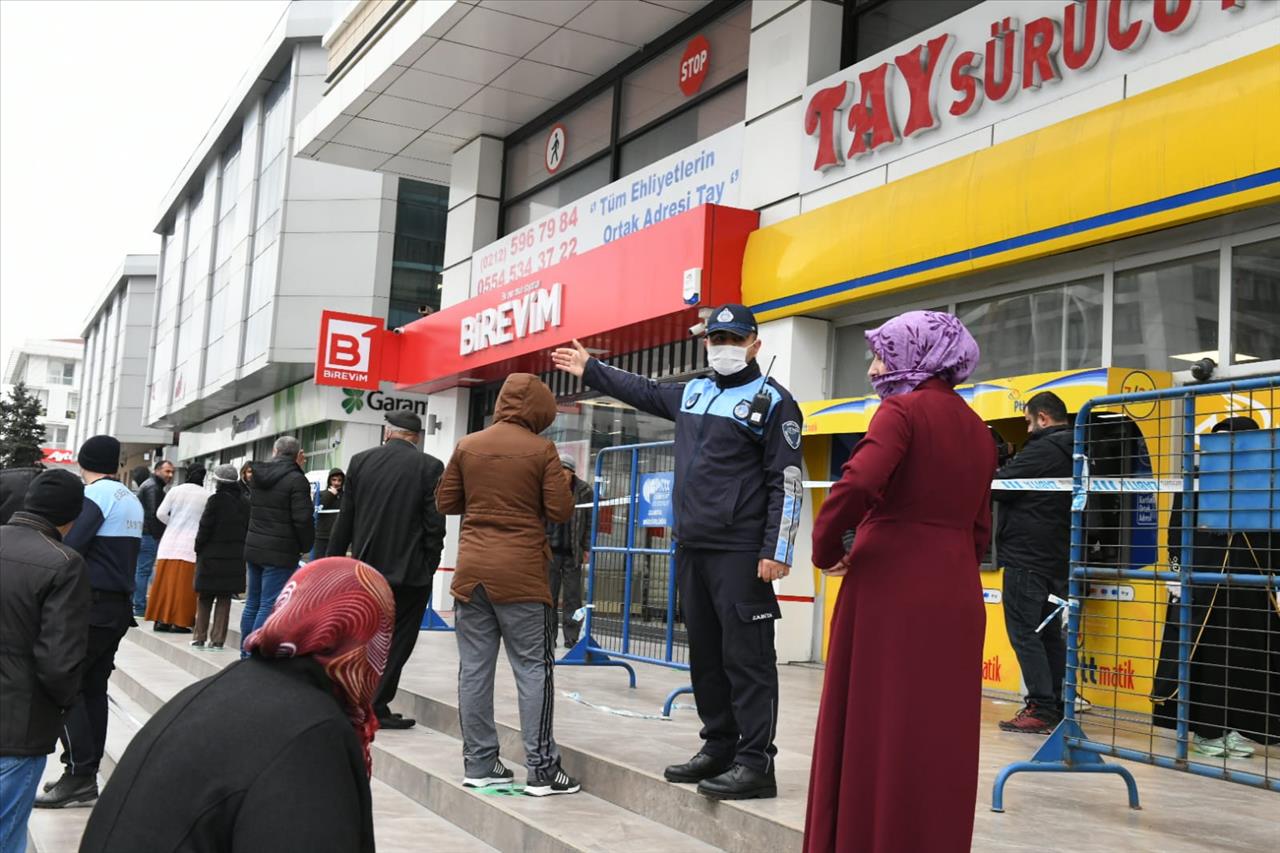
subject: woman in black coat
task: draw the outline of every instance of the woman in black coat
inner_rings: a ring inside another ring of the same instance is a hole
[[[200,522],[195,544],[197,558],[194,585],[198,597],[196,619],[192,646],[212,650],[223,650],[228,627],[229,612],[232,595],[244,592],[246,571],[243,555],[249,520],[250,503],[236,475],[236,469],[230,465],[221,465],[214,469],[213,478],[217,485],[216,493],[207,501]]]
[[[316,851],[372,853],[374,846],[370,785],[370,746],[378,725],[371,704],[384,668],[392,630],[394,605],[390,587],[374,568],[346,557],[313,561],[295,573],[280,595],[278,608],[246,644],[252,655],[181,691],[147,722],[128,746],[90,816],[79,853],[166,851],[222,851],[226,853],[312,853]]]

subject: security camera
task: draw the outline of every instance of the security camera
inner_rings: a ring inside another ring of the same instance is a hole
[[[1217,368],[1217,364],[1215,360],[1209,357],[1205,357],[1194,363],[1190,370],[1193,378],[1199,382],[1207,382],[1212,378]]]
[[[397,335],[399,335],[403,333],[403,328],[401,327],[397,327],[392,329],[392,332]]]
[[[690,326],[688,330],[690,335],[696,337],[701,336],[706,330],[706,325],[705,321],[701,321],[693,326]]]
[[[420,316],[425,317],[433,313],[435,309],[428,305],[423,304],[418,306],[417,312]]]

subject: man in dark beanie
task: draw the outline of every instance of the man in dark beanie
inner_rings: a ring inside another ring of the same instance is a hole
[[[83,444],[77,457],[86,485],[79,515],[63,542],[84,556],[92,592],[87,635],[87,647],[83,656],[81,693],[64,720],[62,736],[64,775],[37,797],[36,808],[57,808],[75,803],[92,801],[98,795],[97,772],[104,748],[107,722],[107,684],[118,645],[133,621],[131,600],[143,521],[142,507],[135,495],[114,476],[119,469],[120,443],[112,436],[93,436]]]
[[[32,480],[22,506],[0,530],[0,675],[0,776],[0,850],[16,849],[25,843],[27,822],[48,753],[52,752],[62,725],[63,711],[74,702],[79,688],[79,666],[85,654],[90,592],[82,556],[62,543],[62,537],[82,510],[84,485],[69,471],[58,469],[41,473]]]

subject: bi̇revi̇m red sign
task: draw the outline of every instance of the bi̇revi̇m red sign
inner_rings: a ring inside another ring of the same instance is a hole
[[[813,84],[805,90],[803,130],[807,137],[801,164],[801,190],[807,192],[954,138],[974,134],[974,150],[1017,133],[1001,130],[1003,121],[1074,94],[1092,90],[1086,104],[1066,106],[1062,120],[1073,106],[1081,112],[1132,95],[1169,77],[1158,73],[1146,80],[1133,73],[1201,47],[1212,50],[1234,34],[1259,25],[1280,25],[1280,4],[1225,0],[988,0],[908,40]]]
[[[383,366],[385,323],[381,318],[330,311],[323,311],[322,316],[315,374],[315,384],[372,390],[378,390]]]

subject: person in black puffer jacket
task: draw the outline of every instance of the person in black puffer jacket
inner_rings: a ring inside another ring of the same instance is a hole
[[[41,473],[42,467],[27,467],[0,470],[0,525],[8,524],[13,514],[22,509],[24,497],[30,484],[35,477]]]
[[[222,464],[213,470],[213,478],[217,485],[215,494],[206,502],[194,544],[197,556],[194,585],[198,598],[194,635],[191,644],[198,649],[206,646],[211,650],[223,649],[227,631],[231,596],[245,591],[246,569],[244,555],[250,512],[249,501],[238,480],[235,466]]]
[[[314,542],[313,509],[310,484],[301,468],[305,457],[297,437],[283,436],[274,443],[274,457],[269,462],[254,462],[250,493],[250,516],[244,551],[248,576],[246,599],[241,622],[241,643],[245,642],[251,633],[262,625],[270,614],[277,596],[299,564],[299,556],[311,551]]]

